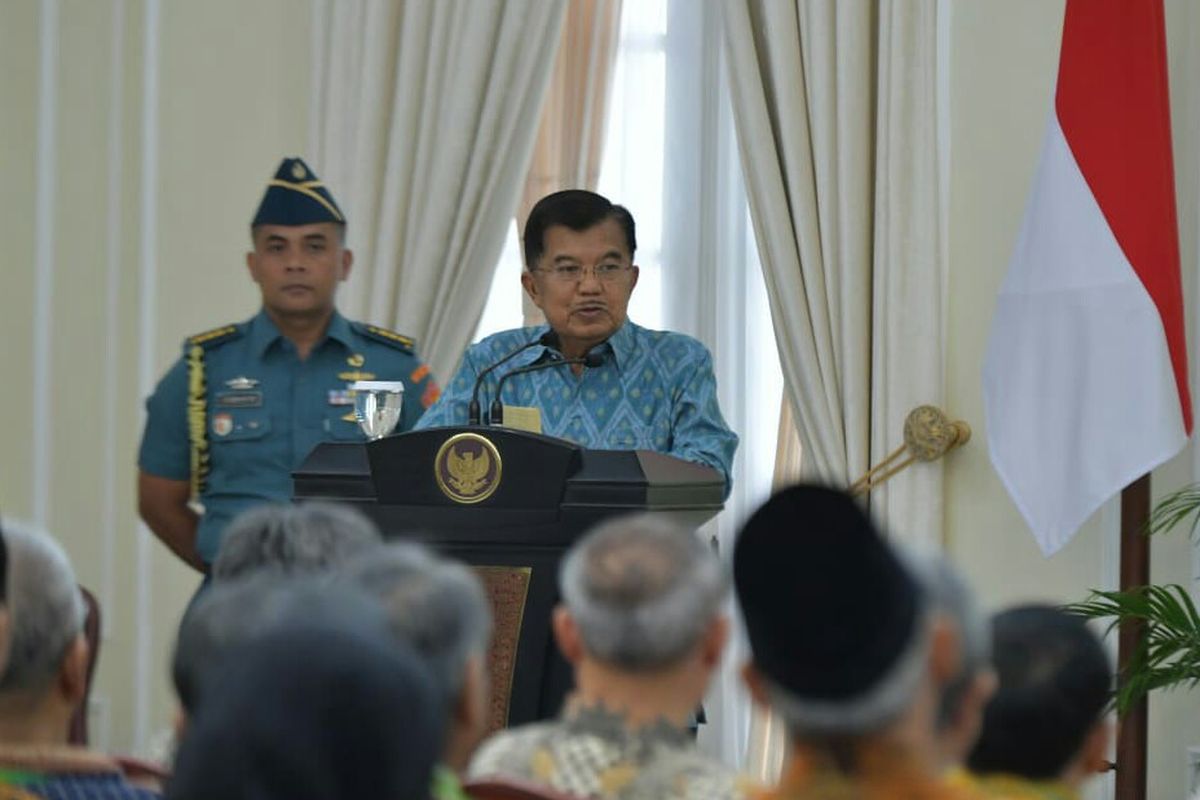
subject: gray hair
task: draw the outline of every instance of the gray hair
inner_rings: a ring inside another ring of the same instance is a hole
[[[219,672],[230,652],[291,620],[377,619],[382,628],[384,621],[373,600],[350,587],[333,585],[328,581],[313,581],[266,571],[212,586],[203,592],[186,612],[180,626],[172,659],[172,679],[181,704],[190,715],[201,705],[204,685]]]
[[[462,691],[468,659],[485,654],[492,635],[491,610],[480,579],[465,565],[437,555],[424,546],[409,542],[396,542],[382,547],[347,564],[340,576],[381,602],[394,635],[417,651],[426,662],[443,692],[446,704],[452,704]]]
[[[81,633],[85,616],[84,603],[70,563],[62,547],[47,534],[22,524],[6,522],[4,534],[8,551],[8,602],[11,613],[11,628],[9,661],[0,679],[0,693],[40,694],[46,690],[57,675],[69,648]]]
[[[677,664],[697,643],[719,613],[728,591],[728,578],[715,552],[692,531],[653,514],[636,514],[599,525],[572,547],[563,561],[559,578],[561,596],[577,625],[586,650],[597,660],[631,671],[650,670]]]
[[[379,545],[383,539],[376,525],[359,511],[349,506],[320,502],[310,502],[298,505],[269,504],[252,508],[238,515],[227,528],[213,567],[214,580],[222,581],[244,576],[254,571],[267,570],[283,574],[304,574],[324,571],[358,553]]]
[[[928,594],[933,613],[942,614],[953,623],[957,631],[960,645],[960,668],[941,691],[937,721],[939,729],[947,728],[957,715],[962,701],[971,684],[979,674],[991,665],[991,636],[989,619],[981,610],[974,594],[962,576],[944,556],[931,552],[902,553]]]

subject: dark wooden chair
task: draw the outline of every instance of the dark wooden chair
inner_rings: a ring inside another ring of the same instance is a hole
[[[84,633],[89,649],[85,694],[71,721],[69,732],[70,744],[84,747],[88,746],[88,708],[95,670],[99,655],[101,640],[101,611],[97,598],[88,590],[80,585],[80,592],[85,604],[86,612],[84,626]]]
[[[465,793],[474,800],[583,800],[574,795],[563,793],[542,785],[518,779],[492,776],[486,778],[467,782],[463,787]]]

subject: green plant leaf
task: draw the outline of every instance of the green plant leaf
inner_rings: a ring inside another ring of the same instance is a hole
[[[1190,534],[1194,539],[1200,526],[1200,484],[1195,484],[1176,491],[1163,498],[1153,509],[1146,524],[1146,532],[1152,535],[1170,531],[1191,517]]]
[[[1171,584],[1139,587],[1126,591],[1093,591],[1087,600],[1068,606],[1066,610],[1088,618],[1109,621],[1108,631],[1118,625],[1138,622],[1144,625],[1144,635],[1122,675],[1116,698],[1117,708],[1123,713],[1150,691],[1181,686],[1194,687],[1200,683],[1200,615],[1188,591],[1182,586]]]

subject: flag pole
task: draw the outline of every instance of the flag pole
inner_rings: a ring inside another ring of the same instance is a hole
[[[1150,584],[1150,538],[1145,531],[1150,511],[1150,474],[1145,474],[1123,489],[1121,495],[1120,590],[1125,591]],[[1148,701],[1144,695],[1136,704],[1119,717],[1116,755],[1115,800],[1145,800],[1147,789],[1147,755]],[[1118,670],[1121,682],[1137,648],[1145,636],[1145,624],[1141,621],[1128,620],[1120,623],[1118,645]]]

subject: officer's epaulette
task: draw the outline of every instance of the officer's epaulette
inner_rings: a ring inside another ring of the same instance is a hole
[[[242,335],[242,327],[231,324],[223,326],[188,337],[187,343],[190,347],[198,345],[206,349]]]
[[[384,328],[355,321],[352,326],[359,333],[367,337],[412,354],[415,348],[415,342],[412,338]]]

